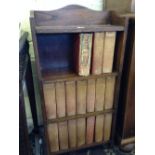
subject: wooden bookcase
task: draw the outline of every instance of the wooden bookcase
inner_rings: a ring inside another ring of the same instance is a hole
[[[32,35],[35,53],[37,70],[38,76],[40,83],[40,87],[42,102],[42,107],[44,120],[45,136],[46,141],[47,145],[48,154],[55,154],[70,151],[93,146],[106,143],[113,143],[116,122],[116,118],[118,99],[122,69],[123,62],[124,58],[124,53],[126,41],[127,22],[126,18],[120,18],[115,12],[109,11],[94,11],[84,7],[73,5],[56,10],[52,11],[32,11],[30,19]],[[60,117],[56,116],[56,118],[50,119],[47,118],[47,110],[45,106],[44,89],[44,85],[53,83],[54,85],[59,82],[65,83],[70,81],[74,82],[77,88],[77,82],[82,81],[86,81],[86,83],[91,79],[106,78],[109,77],[115,77],[115,86],[114,95],[113,108],[105,110],[91,112],[87,112],[84,114],[77,114],[69,116],[65,115],[66,116]],[[104,115],[108,114],[112,114],[112,123],[110,137],[108,140],[99,142],[94,142],[90,144],[84,144],[80,146],[72,148],[68,147],[68,149],[61,150],[53,152],[50,150],[49,137],[47,131],[48,125],[54,123],[58,123],[71,120],[76,120],[82,118],[87,118],[91,116],[95,117],[102,114]],[[77,35],[77,34],[89,32],[93,33],[98,32],[106,32],[110,32],[114,31],[117,33],[116,38],[116,44],[114,54],[113,70],[112,73],[105,73],[98,75],[80,76],[75,72],[74,59],[74,53],[75,49],[74,44],[74,39]]]

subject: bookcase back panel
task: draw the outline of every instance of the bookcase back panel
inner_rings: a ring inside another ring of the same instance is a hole
[[[73,34],[38,34],[37,37],[38,46],[39,56],[41,71],[46,72],[47,71],[55,72],[72,71],[73,69],[73,57],[74,45],[74,41],[75,35]]]
[[[110,140],[112,120],[112,111],[103,112],[107,110],[112,110],[113,106],[113,100],[115,84],[115,76],[111,76],[109,77],[105,77],[93,79],[65,81],[47,83],[43,85],[44,96],[47,121],[49,122],[47,125],[53,124],[53,132],[48,128],[48,134],[51,151],[56,151],[61,150],[65,150],[71,148],[78,148],[85,145],[90,144],[97,143],[106,142]],[[61,146],[56,146],[59,144]],[[59,139],[59,143],[57,142]]]
[[[36,25],[41,26],[65,26],[69,25],[69,26],[73,25],[77,25],[102,24],[109,24],[109,19],[108,21],[109,16],[109,12],[107,11],[94,11],[84,7],[80,6],[76,6],[72,5],[72,6],[65,7],[57,10],[51,11],[35,11],[35,13],[34,13]]]

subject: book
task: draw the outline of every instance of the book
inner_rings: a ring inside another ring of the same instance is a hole
[[[54,83],[50,83],[52,84],[44,84],[43,87],[44,98],[45,104],[46,113],[47,119],[51,119],[56,118],[56,104],[55,91],[55,87]]]
[[[110,140],[111,133],[112,121],[112,113],[107,113],[105,116],[104,130],[104,141],[106,141]]]
[[[100,115],[96,116],[95,132],[95,142],[102,142],[103,141],[104,127],[104,115]]]
[[[64,82],[57,82],[56,85],[56,95],[57,111],[57,116],[60,117],[65,117],[66,115],[66,103],[65,103],[66,101],[65,92],[66,94],[65,90],[65,86]],[[59,139],[60,149],[63,150],[68,148],[68,132],[67,121],[63,122],[58,123],[59,137]]]
[[[58,132],[58,128],[57,123],[51,123],[53,124],[49,124],[47,127],[47,130],[49,142],[50,151],[53,152],[59,151],[59,145]]]
[[[80,34],[79,34],[75,42],[75,49],[76,47],[75,55],[75,59],[76,65],[75,63],[76,69],[79,75],[84,76],[88,76],[90,73],[90,64],[91,60],[92,46],[92,33],[82,33]]]
[[[115,82],[115,77],[107,77],[106,80],[106,84],[105,99],[105,109],[109,109],[113,108],[113,100],[114,96]]]
[[[102,73],[103,59],[104,45],[105,33],[103,32],[97,32],[95,33],[94,34],[93,41],[93,45],[92,60],[92,74],[96,74],[97,75]]]
[[[94,79],[90,79],[88,80],[87,95],[87,112],[94,112],[95,100],[95,81]],[[95,116],[91,116],[93,117],[88,117],[87,120],[86,136],[86,142],[87,144],[91,144],[93,142],[94,134],[95,118]]]
[[[105,78],[98,78],[96,81],[96,96],[95,107],[95,111],[102,111],[104,107],[104,102],[105,86]],[[104,115],[98,115],[97,117],[96,115],[95,130],[95,141],[97,142],[101,142],[103,139],[103,127]]]
[[[103,73],[107,73],[112,72],[113,62],[114,52],[115,48],[116,32],[106,32],[105,35],[105,42],[104,46],[103,59]]]
[[[70,81],[66,82],[66,100],[67,110],[67,114],[68,116],[75,115],[76,113],[76,89],[75,85],[76,86],[74,81]],[[68,129],[69,143],[69,147],[74,148],[72,147],[76,147],[76,120],[68,120]]]
[[[59,139],[60,149],[63,150],[68,149],[68,134],[67,121],[62,122],[58,123],[59,129]]]
[[[86,97],[87,89],[87,85],[86,81],[77,81],[77,114],[85,114],[86,112]],[[78,118],[77,121],[77,145],[80,146],[85,144],[85,138],[86,134],[85,136],[86,128],[86,122],[85,118]]]
[[[105,78],[98,78],[96,81],[96,96],[95,107],[95,111],[102,111],[104,108],[104,101],[105,87]]]

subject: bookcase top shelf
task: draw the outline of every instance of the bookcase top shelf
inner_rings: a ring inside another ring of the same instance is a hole
[[[74,33],[89,32],[97,32],[112,31],[124,31],[124,27],[123,26],[113,25],[108,24],[106,25],[83,25],[67,26],[36,26],[35,29],[37,33]]]
[[[107,73],[103,73],[99,75],[94,75],[84,76],[80,76],[74,73],[64,73],[60,74],[62,73],[54,74],[50,73],[52,72],[47,73],[47,72],[45,73],[44,71],[42,78],[42,82],[45,83],[55,82],[62,81],[71,81],[84,80],[100,78],[110,76],[118,76],[118,72]]]

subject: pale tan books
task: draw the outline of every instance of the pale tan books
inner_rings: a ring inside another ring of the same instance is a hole
[[[87,112],[94,112],[95,100],[95,81],[94,79],[90,79],[89,81],[88,79],[87,95]],[[87,122],[86,137],[86,142],[87,144],[91,144],[93,142],[94,132],[95,120],[95,116],[91,116],[93,117],[89,117],[87,118]]]
[[[86,81],[78,81],[77,84],[77,114],[85,114],[86,112],[86,97],[87,89],[87,85]],[[86,126],[86,122],[85,118],[80,118],[78,119],[77,120],[77,145],[80,146],[85,144],[85,138]]]
[[[76,43],[76,47],[74,48],[78,49],[76,51],[76,56],[74,57],[78,58],[76,62],[76,67],[78,74],[82,76],[86,76],[90,74],[90,63],[91,59],[92,47],[92,33],[80,33],[78,37]]]
[[[85,144],[85,138],[86,134],[85,136],[86,127],[86,123],[85,118],[80,118],[78,119],[77,120],[77,146],[81,146]]]
[[[66,105],[65,101],[66,103],[65,92],[65,86],[64,82],[57,82],[56,85],[56,97],[57,109],[57,113],[58,117],[65,117],[66,115]],[[67,149],[68,147],[68,133],[67,122],[60,122],[59,124],[58,122],[59,138],[60,149]]]
[[[50,146],[49,145],[51,152],[54,152],[59,151],[59,145],[58,132],[58,128],[57,123],[52,123],[54,124],[49,124],[47,127],[47,131],[49,140],[49,144]]]
[[[115,77],[107,77],[106,80],[106,84],[105,99],[105,109],[109,109],[113,108],[113,100],[114,96],[115,82]]]
[[[103,61],[103,73],[107,73],[112,72],[113,62],[114,52],[115,48],[116,32],[106,32],[105,35],[105,42],[104,46]]]
[[[92,74],[101,74],[102,72],[103,60],[104,44],[105,33],[103,32],[96,32],[98,33],[94,33],[93,47],[92,62]]]
[[[55,91],[55,87],[54,83],[50,83],[52,84],[44,84],[43,87],[44,96],[45,104],[46,113],[47,119],[51,119],[56,118],[56,106]]]
[[[95,111],[102,111],[104,107],[104,101],[105,87],[105,78],[98,78],[96,81],[96,98],[95,107]]]
[[[68,149],[68,132],[67,125],[67,121],[63,122],[58,123],[59,127],[59,137],[60,149],[63,150]]]
[[[57,82],[56,85],[56,97],[57,109],[57,113],[58,117],[64,117],[66,113],[65,97],[65,89],[64,82]]]
[[[112,121],[112,114],[111,113],[107,113],[105,116],[105,120],[104,129],[104,141],[106,141],[110,140],[111,133]]]
[[[104,126],[104,115],[99,115],[97,116],[96,117],[95,133],[95,141],[98,142],[102,142],[103,140]]]
[[[69,81],[67,82],[66,83],[66,100],[67,110],[67,114],[68,116],[75,115],[76,113],[76,91],[75,82],[73,81]],[[72,147],[76,147],[76,120],[69,120],[68,123],[68,129],[69,143],[69,147],[74,148]]]

